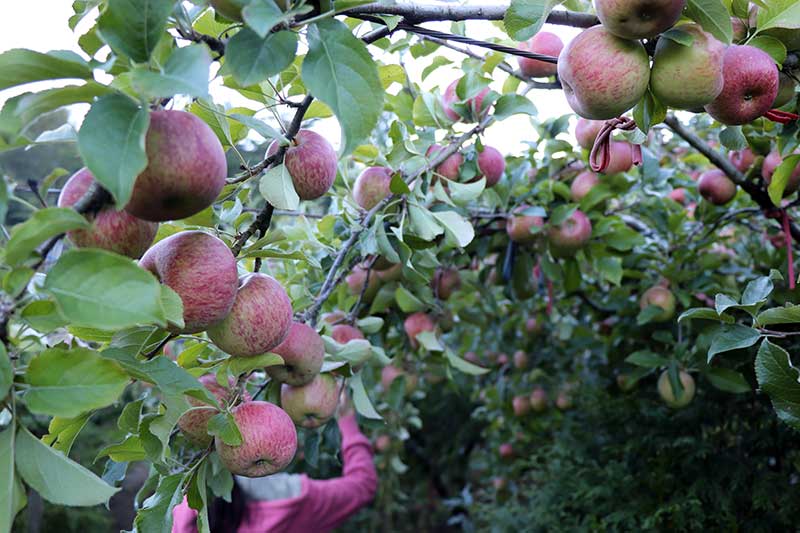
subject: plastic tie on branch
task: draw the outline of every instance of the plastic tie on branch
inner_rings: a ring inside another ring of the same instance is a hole
[[[615,129],[626,131],[633,131],[636,127],[636,122],[631,118],[618,117],[606,121],[596,137],[594,144],[590,153],[589,161],[591,169],[595,172],[602,172],[606,170],[610,162],[610,150],[611,136]],[[633,164],[639,166],[642,162],[642,155],[641,146],[637,144],[631,144],[632,156]]]
[[[773,109],[762,115],[766,118],[774,122],[786,125],[796,120],[800,119],[800,115],[793,113],[776,109]]]
[[[791,290],[795,290],[796,282],[794,269],[793,252],[793,239],[790,226],[790,218],[787,210],[784,209],[782,213],[782,221],[783,231],[785,235],[785,240],[787,256],[788,269],[789,287]]]

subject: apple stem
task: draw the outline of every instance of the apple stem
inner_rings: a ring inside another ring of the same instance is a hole
[[[783,210],[783,229],[785,236],[788,266],[789,287],[791,290],[795,289],[796,280],[795,279],[793,259],[793,249],[792,251],[793,240],[790,229],[790,221],[787,209]]]

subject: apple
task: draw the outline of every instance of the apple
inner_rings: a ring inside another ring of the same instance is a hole
[[[283,409],[271,403],[260,401],[247,401],[236,407],[232,413],[242,436],[242,445],[232,446],[224,443],[220,437],[215,437],[215,447],[222,463],[232,474],[247,477],[262,477],[276,473],[286,468],[294,457],[297,447],[297,432],[291,418]]]
[[[220,412],[217,409],[196,398],[187,395],[186,399],[193,408],[201,408],[189,410],[180,417],[177,424],[182,433],[192,442],[200,446],[207,446],[214,438],[208,434],[208,423],[211,418]],[[230,381],[231,388],[222,386],[218,383],[215,374],[206,374],[198,379],[203,386],[215,397],[223,408],[230,398],[233,392],[232,387],[236,381]],[[249,401],[250,397],[245,390],[244,400]]]
[[[739,171],[744,173],[751,167],[755,160],[755,155],[751,149],[748,147],[744,149],[736,151],[729,151],[728,156],[731,162]]]
[[[701,196],[708,201],[716,205],[722,205],[726,204],[732,200],[736,194],[736,184],[731,180],[727,176],[724,172],[718,169],[713,169],[702,173],[698,181],[698,190]]]
[[[536,242],[541,232],[532,233],[533,227],[541,228],[545,225],[542,217],[522,214],[520,214],[531,206],[523,205],[514,210],[514,213],[506,221],[506,231],[510,239],[515,242],[522,244],[530,244]]]
[[[386,167],[375,166],[364,169],[356,180],[353,189],[353,197],[357,205],[366,210],[370,210],[391,194],[390,186],[392,178],[392,170]]]
[[[201,231],[182,231],[160,241],[150,248],[140,260],[139,265],[152,273],[164,284],[168,286],[179,295],[182,301],[185,326],[180,332],[184,333],[197,333],[225,319],[233,307],[238,287],[238,277],[236,261],[228,246],[219,238]]]
[[[520,370],[523,370],[527,368],[529,364],[529,360],[528,356],[525,352],[521,350],[517,350],[513,355],[513,361],[514,367]]]
[[[271,351],[283,358],[285,364],[267,367],[266,371],[272,379],[294,386],[299,386],[307,384],[319,373],[322,366],[325,353],[325,346],[322,337],[309,325],[299,322],[293,322],[286,337],[283,342]]]
[[[251,357],[269,352],[282,343],[288,334],[292,324],[292,303],[282,285],[272,277],[262,273],[253,273],[242,277],[232,309],[225,319],[207,329],[207,334],[217,347],[234,357]]]
[[[626,374],[620,374],[616,376],[616,382],[618,387],[624,392],[628,392],[632,390],[636,384],[636,380],[632,379],[630,375]]]
[[[706,111],[715,119],[724,125],[740,125],[748,123],[760,117],[770,110],[777,96],[779,81],[778,70],[772,58],[761,49],[746,45],[731,45],[725,50],[723,72],[724,82],[722,92],[712,102],[705,106]]]
[[[643,293],[640,298],[640,308],[643,310],[650,306],[656,306],[662,309],[661,313],[653,318],[654,321],[667,321],[671,319],[675,313],[676,303],[675,297],[671,291],[665,287],[658,285],[650,288]]]
[[[401,263],[393,264],[390,268],[383,270],[379,270],[375,272],[379,280],[384,283],[387,283],[400,280],[402,277],[403,266]]]
[[[486,187],[494,187],[500,180],[505,170],[506,163],[502,154],[495,148],[488,146],[484,146],[483,151],[478,154],[477,161],[479,172],[475,179],[480,179],[481,175],[486,177]]]
[[[453,181],[457,181],[459,176],[461,167],[463,163],[463,157],[458,151],[448,157],[434,169],[435,173],[440,175],[449,180]],[[438,144],[432,144],[425,153],[427,157],[432,158],[441,150],[445,148]]]
[[[499,446],[498,452],[501,458],[504,459],[511,459],[514,455],[514,451],[513,446],[509,443],[504,443]]]
[[[504,491],[507,487],[508,483],[506,478],[502,477],[494,477],[492,481],[494,489],[499,492]]]
[[[339,389],[337,381],[332,374],[317,374],[308,384],[297,386],[283,384],[281,388],[281,405],[296,425],[309,429],[313,429],[322,426],[332,418],[338,405]]]
[[[342,311],[336,311],[325,313],[321,316],[321,320],[325,323],[333,326],[347,318],[347,314]]]
[[[380,453],[384,453],[390,450],[392,442],[390,437],[387,435],[381,435],[376,438],[375,443],[375,449]]]
[[[332,327],[331,336],[338,344],[346,344],[352,340],[361,340],[365,338],[362,332],[357,328],[351,325],[343,324],[339,324]]]
[[[651,73],[650,86],[654,96],[665,106],[680,109],[690,109],[702,107],[712,102],[723,90],[723,59],[725,52],[725,46],[696,24],[683,24],[676,29],[690,35],[693,39],[691,45],[685,45],[668,38],[659,39],[656,46]]]
[[[471,363],[476,365],[480,365],[481,363],[480,359],[474,351],[469,351],[464,354],[463,359]]]
[[[286,150],[284,158],[284,164],[291,178],[298,196],[303,200],[314,200],[320,198],[330,189],[334,182],[337,174],[338,164],[337,154],[333,147],[324,137],[310,130],[300,130]],[[273,141],[267,151],[267,158],[278,151],[279,145],[277,141]]]
[[[518,49],[538,54],[558,57],[564,46],[563,41],[556,35],[552,33],[544,31],[540,31],[529,40],[518,45]],[[518,59],[521,72],[524,76],[534,78],[554,76],[557,70],[556,64],[538,60],[523,57],[519,57]]]
[[[783,159],[778,151],[773,150],[765,157],[762,168],[762,176],[767,184],[771,183],[772,176],[777,168],[783,161]],[[797,191],[800,186],[800,165],[797,165],[789,178],[784,191],[784,196],[788,196]]]
[[[380,285],[377,272],[373,272],[361,265],[356,265],[351,272],[346,276],[345,280],[348,286],[350,293],[355,296],[359,296],[364,289],[364,300],[368,301],[372,300],[379,289]],[[363,289],[366,282],[367,288]]]
[[[395,379],[401,376],[405,376],[405,385],[406,393],[411,393],[414,389],[415,391],[418,381],[417,375],[410,374],[399,368],[393,365],[388,365],[383,367],[381,374],[381,383],[384,391],[388,391]]]
[[[622,39],[612,34],[601,25],[596,25],[583,31],[564,48],[559,56],[557,71],[569,105],[579,115],[585,118],[597,120],[604,120],[617,117],[635,106],[647,92],[650,74],[649,57],[643,45],[639,42]]]
[[[594,0],[594,4],[597,15],[601,23],[609,32],[623,39],[637,39],[652,38],[670,28],[680,19],[682,11],[686,5],[687,0]]]
[[[564,391],[560,391],[557,396],[555,403],[556,407],[560,410],[568,410],[572,408],[573,404],[572,398],[568,392]]]
[[[690,404],[695,394],[696,388],[694,380],[690,374],[682,370],[679,373],[679,377],[683,390],[679,395],[676,395],[669,378],[668,371],[663,371],[658,380],[657,387],[660,396],[667,406],[677,409],[685,407]]]
[[[461,98],[457,94],[457,87],[459,80],[454,80],[446,89],[442,97],[442,103],[446,116],[453,121],[457,121],[461,119],[474,121],[481,118],[489,109],[483,109],[483,101],[489,92],[489,87],[485,88],[476,95],[466,99],[462,102]],[[457,103],[462,103],[468,107],[470,116],[462,116],[453,106]]]
[[[74,230],[67,232],[67,237],[77,248],[98,248],[107,250],[136,259],[140,258],[152,243],[158,230],[158,223],[146,221],[135,217],[126,211],[117,211],[112,207],[104,207],[94,215],[84,215],[91,224],[91,229]],[[95,181],[91,172],[86,168],[82,168],[70,177],[63,187],[59,195],[57,203],[58,207],[70,207],[80,200]]]
[[[686,194],[686,190],[683,188],[678,188],[671,190],[667,197],[680,204],[684,206],[687,200]]]
[[[431,287],[436,295],[443,300],[448,300],[454,291],[458,289],[461,285],[461,278],[458,270],[453,268],[439,268],[435,273],[431,281]]]
[[[796,92],[795,93],[796,84],[795,80],[785,72],[779,72],[779,80],[778,93],[772,105],[772,108],[780,108],[787,104],[795,98]]]
[[[573,201],[577,203],[579,202],[591,191],[593,187],[599,183],[599,180],[596,174],[590,171],[584,171],[577,175],[572,182],[570,189]]]
[[[611,141],[609,148],[609,162],[606,168],[602,173],[606,175],[611,175],[629,171],[633,166],[633,160],[632,155],[633,151],[633,147],[630,143],[623,141]]]
[[[585,246],[591,238],[592,230],[592,224],[588,217],[580,210],[575,210],[568,218],[559,225],[550,227],[548,231],[548,237],[551,253],[557,257],[570,257],[574,256],[576,252]]]
[[[536,318],[532,317],[527,319],[525,324],[525,328],[527,333],[539,333],[542,329],[542,325],[538,322]]]
[[[590,120],[583,118],[578,118],[575,133],[578,143],[581,147],[591,151],[597,136],[604,125],[603,121]]]
[[[434,321],[425,312],[415,312],[407,317],[404,322],[404,328],[412,348],[414,349],[418,348],[419,344],[415,337],[425,331],[435,331],[436,325]]]
[[[498,366],[504,366],[508,364],[509,362],[509,358],[507,354],[505,353],[501,353],[497,355],[497,357],[496,362]]]
[[[531,409],[531,405],[529,397],[526,395],[521,395],[517,396],[514,396],[512,400],[512,406],[515,417],[522,417],[528,414]]]
[[[530,393],[530,402],[532,410],[536,412],[544,412],[547,408],[547,394],[545,390],[541,387],[537,387]]]
[[[145,169],[136,177],[130,198],[124,210],[138,218],[156,222],[186,218],[203,210],[214,202],[224,186],[227,173],[227,164],[224,150],[212,129],[198,117],[188,112],[171,110],[162,110],[150,112],[150,121],[145,140],[145,149],[148,161]]]

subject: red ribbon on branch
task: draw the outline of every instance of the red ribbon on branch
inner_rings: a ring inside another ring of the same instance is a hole
[[[606,121],[601,129],[598,133],[590,154],[589,161],[591,169],[595,172],[604,172],[610,163],[610,149],[611,135],[615,129],[626,131],[633,131],[636,127],[636,122],[631,118],[618,117]],[[637,144],[631,144],[632,156],[633,163],[638,166],[642,163],[642,157],[641,146]]]
[[[800,119],[800,115],[794,113],[783,111],[777,109],[773,109],[764,114],[763,116],[771,121],[785,125],[797,120]]]
[[[793,253],[793,239],[790,227],[790,220],[787,209],[782,211],[782,222],[785,238],[788,266],[789,287],[791,290],[795,289],[796,282],[794,270]]]

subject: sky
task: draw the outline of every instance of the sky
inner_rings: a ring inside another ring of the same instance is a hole
[[[27,0],[23,2],[0,1],[0,52],[15,48],[27,48],[43,52],[51,50],[69,50],[78,51],[77,38],[91,26],[91,20],[84,20],[73,33],[67,24],[68,18],[72,15],[71,2],[66,0]],[[517,115],[492,126],[485,134],[485,143],[502,149],[507,154],[520,153],[526,149],[525,141],[530,141],[535,134],[527,116]],[[539,110],[539,117],[543,119],[562,115],[571,112],[561,91],[555,90],[534,90],[528,94]],[[466,35],[476,39],[486,39],[490,37],[504,37],[503,33],[487,21],[467,21]],[[443,67],[427,78],[422,85],[423,89],[430,89],[437,86],[442,89],[460,74],[454,67]],[[0,91],[0,103],[21,92],[74,83],[73,81],[46,82]],[[212,87],[212,96],[217,103],[236,105],[247,105],[246,101],[238,99],[237,95],[216,85]],[[331,139],[334,145],[338,145],[339,129],[334,119],[316,123],[314,128]],[[431,62],[431,56],[407,63],[412,79],[419,81],[421,71]],[[579,29],[546,25],[544,29],[560,36],[565,43],[575,36]],[[89,105],[83,105],[73,108],[73,120],[78,126]],[[441,53],[457,62],[464,56],[443,48]],[[432,23],[425,26],[442,31],[449,31],[449,23]],[[505,73],[493,82],[492,87],[500,92]],[[506,4],[500,0],[480,0],[480,4]],[[472,48],[477,53],[484,54],[481,48]],[[509,61],[516,66],[516,60],[510,57]],[[424,0],[434,4],[437,0]]]

